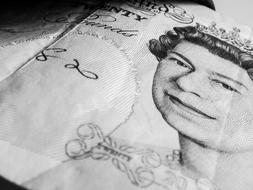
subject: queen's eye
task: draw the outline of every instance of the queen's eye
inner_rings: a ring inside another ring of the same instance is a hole
[[[229,91],[231,91],[239,93],[239,91],[227,84],[218,80],[213,80],[223,88]]]
[[[170,60],[174,62],[176,64],[182,67],[189,68],[187,69],[192,69],[192,67],[188,64],[175,58],[170,58]]]

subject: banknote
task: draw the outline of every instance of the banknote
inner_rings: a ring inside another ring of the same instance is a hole
[[[0,109],[0,144],[1,148],[0,159],[0,173],[8,179],[30,189],[68,189],[83,190],[118,189],[185,190],[235,190],[239,189],[250,190],[253,186],[252,181],[253,171],[251,167],[252,145],[252,124],[253,120],[252,83],[253,46],[251,42],[251,29],[237,24],[230,19],[225,19],[211,9],[198,4],[173,1],[128,0],[124,2],[112,1],[105,3],[87,17],[78,19],[78,23],[51,44],[46,46],[0,83],[1,104]],[[53,24],[66,21],[66,14],[47,19]]]

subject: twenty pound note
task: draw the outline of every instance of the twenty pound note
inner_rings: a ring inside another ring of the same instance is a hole
[[[146,1],[129,0],[124,2],[107,2],[86,18],[72,17],[81,21],[49,46],[45,47],[13,73],[0,82],[1,101],[0,106],[0,174],[26,188],[42,190],[84,190],[118,189],[127,190],[145,189],[150,190],[251,190],[253,186],[253,166],[252,162],[253,132],[253,85],[252,81],[253,49],[249,28],[224,19],[210,9],[194,3],[184,3],[165,1]],[[58,18],[48,16],[46,22],[66,23],[66,17],[62,16]]]

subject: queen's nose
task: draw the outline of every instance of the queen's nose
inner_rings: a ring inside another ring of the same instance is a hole
[[[204,73],[196,72],[191,72],[178,77],[176,81],[177,84],[180,89],[185,92],[190,93],[199,97],[204,98],[208,93],[208,82]]]

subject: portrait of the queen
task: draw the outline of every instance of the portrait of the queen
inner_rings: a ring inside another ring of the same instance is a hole
[[[243,39],[240,35],[240,30],[234,27],[229,31],[218,27],[215,22],[208,26],[197,23],[196,26],[176,27],[162,35],[157,39],[153,39],[149,41],[149,48],[152,53],[158,60],[158,65],[154,77],[152,90],[154,103],[165,121],[171,126],[178,131],[181,151],[181,157],[180,162],[186,175],[198,177],[203,176],[211,180],[222,190],[239,190],[237,189],[249,190],[253,188],[253,162],[252,164],[253,153],[253,86],[251,73],[253,65],[253,50],[249,40]]]

